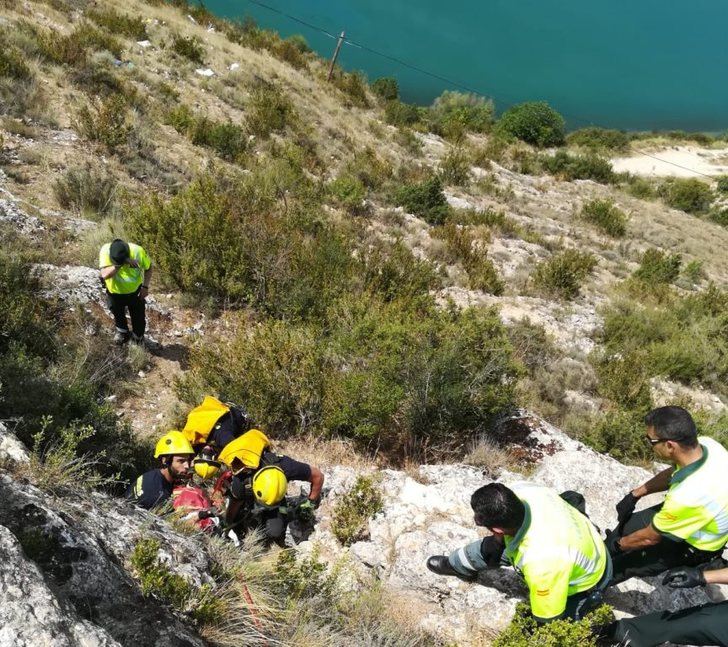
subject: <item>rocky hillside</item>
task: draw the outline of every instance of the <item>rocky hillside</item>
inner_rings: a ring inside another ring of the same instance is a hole
[[[310,554],[333,566],[347,586],[359,591],[379,581],[397,602],[396,607],[430,636],[410,643],[484,645],[507,625],[524,590],[519,578],[510,568],[484,574],[477,584],[432,575],[424,566],[428,555],[445,553],[478,537],[469,506],[470,493],[492,479],[508,484],[526,479],[560,490],[575,489],[585,494],[589,516],[604,529],[614,523],[614,506],[623,493],[650,475],[643,468],[627,467],[584,446],[532,415],[521,413],[502,421],[498,429],[505,437],[518,438],[516,445],[529,457],[529,476],[500,468],[459,465],[423,465],[408,472],[324,465],[327,477],[326,499],[317,513],[318,527],[309,540],[299,545],[301,560]],[[197,587],[209,582],[216,588],[203,540],[184,535],[156,516],[100,494],[65,493],[52,499],[16,474],[29,457],[5,429],[0,437],[0,463],[12,467],[1,471],[0,486],[5,504],[0,515],[0,537],[5,557],[0,573],[7,600],[0,612],[3,622],[0,645],[203,645],[186,616],[184,624],[157,599],[142,596],[137,583],[139,575],[130,562],[131,549],[142,541],[156,540],[164,565]],[[727,599],[728,587],[711,586],[707,591],[675,591],[659,585],[659,578],[629,581],[611,589],[607,599],[620,617],[662,609],[677,609],[699,603]],[[361,539],[344,548],[334,533],[337,504],[362,476],[373,479],[383,496],[381,510],[366,522]],[[371,644],[360,634],[352,644]]]
[[[14,433],[0,433],[2,510],[3,584],[13,602],[0,608],[0,644],[239,645],[241,626],[248,644],[486,644],[510,618],[520,588],[505,572],[472,586],[430,575],[423,560],[475,536],[466,500],[483,479],[532,480],[585,493],[595,523],[610,526],[614,502],[652,466],[640,418],[652,405],[677,402],[693,410],[703,433],[728,441],[728,255],[728,145],[725,138],[686,133],[630,134],[592,128],[565,135],[559,115],[537,103],[496,118],[491,102],[479,97],[446,92],[429,109],[401,103],[393,78],[372,83],[338,68],[328,83],[326,66],[299,37],[285,40],[248,22],[230,23],[186,2],[129,1],[122,9],[103,0],[5,0],[0,6],[0,312],[0,417]],[[282,449],[325,468],[329,490],[315,534],[293,566],[283,558],[249,559],[108,496],[150,464],[150,442],[210,392],[244,404]],[[147,247],[156,269],[148,305],[150,346],[112,349],[111,324],[95,268],[99,246],[119,235]],[[686,593],[668,593],[652,581],[624,584],[609,598],[619,614],[685,605]],[[336,509],[359,482],[381,493],[382,500],[352,521]],[[540,119],[549,139],[532,139],[519,120]],[[231,620],[221,624],[218,598]]]

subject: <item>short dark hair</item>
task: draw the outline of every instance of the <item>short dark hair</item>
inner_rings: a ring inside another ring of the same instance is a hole
[[[682,407],[676,406],[663,406],[652,410],[643,418],[646,426],[654,428],[655,432],[660,439],[674,441],[687,448],[693,448],[698,445],[696,425],[690,413]]]
[[[525,517],[525,506],[512,490],[500,483],[491,483],[476,490],[471,497],[471,506],[475,514],[477,524],[491,528],[496,527],[506,529],[513,529],[518,528],[523,524]]]

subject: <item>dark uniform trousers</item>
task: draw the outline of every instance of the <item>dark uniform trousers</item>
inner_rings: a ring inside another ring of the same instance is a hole
[[[107,300],[109,308],[114,318],[116,328],[120,331],[124,331],[128,332],[128,325],[126,311],[128,308],[131,320],[133,333],[138,337],[143,337],[145,332],[146,325],[145,308],[145,301],[141,299],[138,291],[128,294],[116,294],[107,292]]]
[[[615,627],[615,639],[621,640],[620,645],[634,647],[653,647],[668,642],[681,645],[728,647],[728,601],[693,607],[675,612],[662,611],[631,619],[618,621]]]
[[[713,552],[701,551],[684,542],[675,541],[663,536],[662,541],[657,545],[647,548],[613,555],[613,564],[614,572],[612,584],[617,584],[633,577],[641,577],[658,575],[672,568],[680,566],[696,566],[710,562],[719,557],[723,551]],[[642,529],[650,525],[654,516],[661,508],[661,504],[635,513],[626,521],[620,536],[625,536]]]

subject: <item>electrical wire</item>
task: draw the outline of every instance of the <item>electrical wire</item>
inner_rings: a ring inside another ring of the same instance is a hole
[[[499,98],[494,93],[486,94],[462,83],[410,63],[392,55],[379,51],[364,44],[345,37],[343,42],[417,72],[423,74],[457,88],[484,98]],[[312,30],[317,31],[335,40],[339,38],[325,29],[290,14],[258,0],[246,0],[250,3],[261,7],[285,17]],[[636,151],[636,153],[674,167],[708,178],[712,180],[713,176],[642,151]],[[593,121],[567,113],[561,113],[572,121],[579,122],[588,126],[597,127]],[[500,97],[505,98],[512,104],[518,103],[518,100],[500,94]]]

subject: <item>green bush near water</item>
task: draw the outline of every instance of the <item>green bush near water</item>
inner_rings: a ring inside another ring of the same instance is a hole
[[[607,160],[594,154],[588,155],[571,155],[565,151],[559,150],[552,156],[544,154],[539,156],[539,162],[548,173],[569,181],[580,179],[589,179],[604,184],[613,183],[616,179],[611,163]]]
[[[505,111],[498,121],[495,130],[497,134],[501,136],[519,139],[536,147],[543,148],[563,145],[565,138],[565,123],[562,116],[553,109],[545,102],[527,102],[512,107]]]
[[[630,142],[630,138],[628,134],[622,131],[611,129],[607,129],[596,127],[590,127],[574,131],[568,134],[566,138],[567,144],[592,149],[598,151],[602,150],[606,151],[623,152],[628,148]]]
[[[665,201],[671,207],[693,214],[705,213],[709,208],[715,196],[709,185],[699,180],[691,178],[673,178],[662,183],[658,189],[658,193]]]

